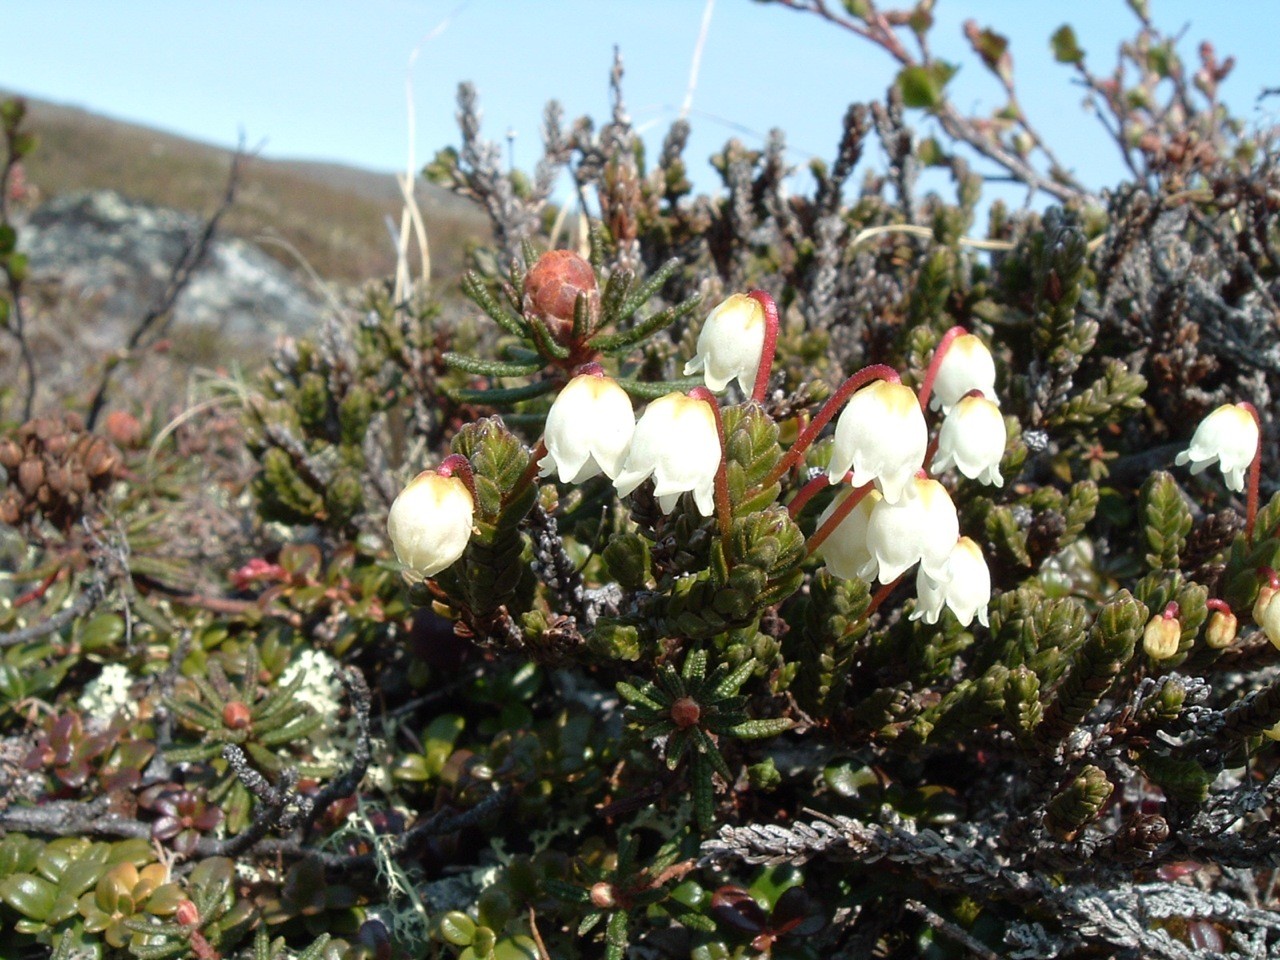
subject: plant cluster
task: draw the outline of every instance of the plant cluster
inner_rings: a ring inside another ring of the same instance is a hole
[[[1018,105],[1009,43],[991,28],[965,27],[975,53],[1009,97],[996,116],[968,116],[946,97],[952,67],[930,54],[931,9],[779,0],[891,52],[902,69],[884,101],[849,107],[831,164],[814,162],[812,194],[789,195],[781,134],[756,151],[733,141],[714,160],[724,193],[693,196],[677,122],[651,165],[628,118],[615,65],[613,117],[601,127],[547,110],[545,155],[532,176],[503,168],[500,150],[481,139],[475,91],[460,91],[461,147],[440,152],[426,173],[484,207],[495,236],[462,283],[475,315],[444,320],[429,289],[374,283],[311,339],[285,343],[258,380],[236,389],[244,438],[230,442],[194,413],[169,428],[111,407],[106,376],[86,419],[3,408],[0,624],[0,955],[19,957],[373,958],[750,957],[1268,957],[1280,950],[1270,879],[1279,860],[1280,516],[1275,305],[1280,293],[1274,133],[1246,134],[1216,99],[1230,64],[1203,47],[1193,76],[1139,4],[1138,33],[1111,75],[1096,74],[1066,27],[1051,49],[1087,85],[1134,178],[1098,196],[1074,180]],[[985,236],[973,233],[984,177],[989,168],[1053,199],[1044,212],[993,205]],[[562,171],[576,185],[578,232],[551,202]],[[919,191],[917,175],[931,165],[950,172],[954,197]],[[184,530],[232,530],[199,550],[175,547]],[[11,106],[8,175],[29,145]],[[936,118],[942,138],[918,138],[907,123],[913,109]]]

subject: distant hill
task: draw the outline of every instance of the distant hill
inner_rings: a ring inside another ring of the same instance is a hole
[[[237,203],[224,222],[227,232],[260,245],[266,253],[292,269],[298,266],[296,257],[274,240],[281,240],[296,249],[323,279],[339,282],[360,282],[392,273],[395,257],[385,218],[398,224],[401,208],[400,192],[393,175],[329,163],[257,158],[250,159],[238,192]],[[139,125],[28,97],[29,127],[39,137],[38,148],[25,164],[28,181],[47,197],[88,190],[112,189],[134,200],[182,211],[209,213],[217,206],[224,188],[231,154],[228,150]],[[467,240],[487,236],[487,219],[475,206],[419,179],[416,192],[427,226],[435,275],[446,281],[461,274]]]

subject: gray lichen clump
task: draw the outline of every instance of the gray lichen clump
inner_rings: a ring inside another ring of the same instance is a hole
[[[902,68],[885,100],[848,108],[832,163],[814,162],[812,194],[789,194],[781,134],[756,151],[732,141],[714,160],[723,193],[692,196],[677,122],[651,167],[627,118],[616,64],[613,117],[602,127],[547,109],[544,155],[532,176],[503,169],[500,150],[481,139],[475,91],[460,91],[461,148],[441,151],[426,173],[487,210],[495,239],[464,280],[465,315],[419,284],[373,284],[316,337],[284,343],[221,434],[211,413],[147,427],[128,412],[31,419],[37,381],[0,411],[10,580],[0,584],[0,952],[6,956],[400,958],[1088,957],[1280,956],[1280,911],[1273,910],[1280,724],[1280,499],[1274,441],[1280,383],[1277,134],[1245,134],[1216,99],[1231,64],[1203,45],[1195,68],[1144,13],[1117,75],[1096,76],[1065,26],[1051,46],[1090,93],[1133,177],[1096,196],[1072,178],[1018,107],[1007,40],[970,22],[965,34],[1010,101],[993,117],[968,116],[946,97],[951,67],[929,54],[930,12],[782,0],[881,46]],[[974,226],[985,175],[1012,178],[1051,203],[1043,212],[992,205],[985,235]],[[11,168],[23,151],[20,110],[5,108]],[[954,196],[918,190],[923,167],[948,172]],[[567,171],[581,207],[558,215],[553,186]],[[20,311],[21,264],[8,243],[8,302]],[[943,139],[917,137],[909,110],[934,116]],[[25,348],[29,316],[7,328]],[[216,505],[181,492],[220,489]],[[205,531],[202,553],[177,548]]]

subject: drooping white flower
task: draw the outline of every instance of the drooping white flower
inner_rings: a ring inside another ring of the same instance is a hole
[[[444,476],[429,469],[417,475],[401,492],[393,503],[388,516],[387,529],[398,559],[406,568],[406,574],[415,580],[433,576],[454,563],[464,552],[471,536],[474,507],[473,497],[459,476]]]
[[[985,397],[973,395],[961,398],[945,417],[939,433],[938,450],[930,469],[935,474],[954,466],[965,476],[989,485],[1002,486],[1003,480],[998,468],[1007,442],[1006,425],[997,405]]]
[[[736,378],[743,392],[749,395],[752,391],[761,360],[766,332],[765,313],[760,303],[753,296],[734,294],[715,307],[708,316],[698,337],[695,356],[686,363],[683,371],[686,376],[702,371],[707,387],[716,392],[723,390],[731,380]]]
[[[670,513],[682,493],[692,492],[700,514],[708,517],[714,513],[714,481],[722,455],[715,417],[709,402],[679,393],[671,393],[652,401],[645,410],[636,425],[628,454],[614,483],[619,496],[626,496],[652,475],[655,481],[654,492],[662,511]]]
[[[886,498],[876,503],[871,512],[867,534],[867,543],[875,562],[874,578],[886,583],[893,581],[918,561],[934,581],[946,582],[949,578],[948,563],[959,533],[956,509],[944,487],[935,480],[917,477],[911,480],[904,496],[894,504]]]
[[[873,489],[867,492],[858,503],[821,544],[816,551],[833,575],[847,579],[859,578],[871,579],[875,571],[876,562],[867,540],[868,526],[872,509],[884,497],[877,491]],[[853,494],[853,487],[841,492],[818,518],[816,529],[821,529],[838,508]]]
[[[962,334],[953,340],[939,364],[930,401],[931,409],[942,409],[944,415],[969,392],[975,389],[998,404],[994,388],[996,375],[994,361],[988,348],[979,338],[971,334]]]
[[[573,377],[561,391],[548,412],[543,439],[548,453],[539,461],[541,476],[546,477],[556,472],[561,482],[577,484],[603,473],[613,480],[621,471],[635,427],[635,418],[630,398],[615,380],[601,374],[588,373]]]
[[[944,582],[934,579],[922,566],[917,573],[917,604],[911,620],[923,619],[928,624],[936,624],[944,607],[950,607],[962,626],[969,627],[975,616],[983,626],[988,626],[988,608],[991,592],[991,582],[989,569],[978,545],[969,537],[960,537],[954,544],[946,564],[949,579]]]
[[[1213,411],[1197,426],[1188,449],[1178,454],[1174,463],[1181,465],[1191,462],[1191,474],[1197,474],[1215,462],[1219,462],[1227,488],[1240,492],[1244,490],[1245,474],[1258,450],[1259,430],[1257,422],[1248,408],[1240,404],[1224,404]]]
[[[903,384],[879,380],[855,392],[842,411],[838,419],[828,468],[829,483],[836,484],[851,468],[853,487],[875,481],[888,503],[896,503],[902,498],[906,485],[922,466],[928,441],[926,424],[916,393]]]

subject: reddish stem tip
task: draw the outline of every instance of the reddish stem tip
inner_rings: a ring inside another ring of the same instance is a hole
[[[956,338],[967,333],[966,329],[957,325],[948,329],[939,342],[926,373],[918,395],[922,410],[927,410],[930,397],[942,361]]]
[[[773,297],[763,290],[753,289],[747,294],[761,305],[765,319],[765,337],[755,383],[752,393],[752,399],[757,402],[763,402],[776,353],[777,342],[779,331],[779,317],[776,303]]]
[[[1180,611],[1179,604],[1175,601],[1170,601],[1166,606],[1162,615],[1163,619],[1167,620],[1176,619],[1179,615]]]
[[[1212,598],[1206,601],[1206,605],[1208,609],[1220,612],[1226,614],[1234,614],[1230,606],[1224,600],[1217,598]]]

